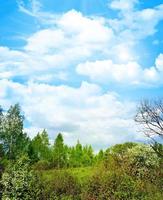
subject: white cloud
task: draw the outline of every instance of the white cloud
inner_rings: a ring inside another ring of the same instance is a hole
[[[147,86],[151,85],[156,86],[162,84],[163,68],[163,57],[161,53],[156,60],[156,66],[148,68],[143,69],[140,65],[135,62],[129,62],[125,64],[117,64],[112,62],[112,60],[101,60],[93,62],[89,62],[83,63],[78,65],[76,69],[77,73],[87,76],[92,80],[96,82],[105,83],[118,83],[122,84],[143,86],[147,85]]]
[[[155,83],[157,79],[157,72],[155,68],[149,68],[144,70],[139,64],[138,60],[142,58],[142,56],[137,50],[138,43],[144,38],[152,34],[156,31],[156,26],[163,17],[163,8],[161,5],[154,8],[141,10],[132,10],[131,8],[135,6],[136,1],[125,1],[127,6],[131,11],[132,13],[126,12],[120,17],[122,18],[109,19],[85,16],[79,12],[72,10],[57,16],[54,14],[51,24],[46,24],[46,28],[40,30],[30,35],[26,40],[26,44],[22,50],[13,51],[5,47],[0,47],[0,59],[1,63],[0,76],[2,78],[8,78],[18,76],[26,77],[26,80],[30,80],[42,82],[52,82],[55,80],[64,80],[68,81],[69,76],[68,75],[70,69],[74,70],[77,65],[83,66],[83,63],[92,64],[96,60],[102,60],[98,69],[99,78],[107,79],[107,73],[105,74],[106,69],[110,75],[110,79],[118,83],[125,82],[129,85],[147,82]],[[37,13],[42,20],[52,13],[43,13],[47,15],[45,17],[41,11],[41,7],[37,1],[32,1],[31,7],[32,13]],[[81,74],[88,74],[94,80],[96,72],[84,72],[79,66],[77,71]],[[111,3],[112,8],[117,8],[125,2],[122,0],[116,0]],[[107,61],[110,61],[114,64],[103,67]],[[141,75],[143,71],[144,76],[143,81]],[[25,5],[21,2],[20,7]],[[104,73],[104,77],[99,75]],[[93,68],[97,70],[97,66]],[[40,12],[43,15],[39,15]]]
[[[137,5],[138,1],[139,0],[113,0],[109,3],[109,7],[113,9],[124,10],[126,12],[133,9],[136,3]]]
[[[61,30],[57,30],[45,29],[46,30],[42,30],[34,34],[30,37],[27,40],[27,45],[25,46],[25,50],[28,51],[37,52],[39,54],[50,53],[54,51],[59,48],[60,48],[60,46],[64,44],[64,34]]]
[[[38,80],[37,76],[41,77],[43,72],[45,76],[47,82],[49,76],[49,81],[56,79],[58,74],[58,79],[63,79],[67,78],[65,68],[73,67],[78,63],[84,60],[90,59],[99,53],[101,56],[103,53],[103,49],[106,49],[111,41],[113,35],[112,31],[109,27],[105,25],[105,21],[103,19],[86,17],[79,12],[72,10],[60,16],[57,21],[54,21],[49,28],[44,29],[37,32],[28,37],[26,41],[26,44],[22,50],[17,50],[13,51],[6,47],[0,47],[1,74],[7,71],[10,76],[13,77],[19,74],[19,76],[26,76],[27,79]],[[41,78],[39,79],[43,81],[45,79]]]
[[[61,17],[61,18],[58,22],[58,26],[66,32],[67,34],[75,36],[76,34],[77,38],[77,41],[80,45],[87,43],[93,44],[106,43],[110,41],[112,39],[113,35],[112,31],[109,27],[105,26],[105,20],[102,18],[96,18],[96,19],[85,17],[80,13],[75,11],[76,10],[72,10]]]
[[[127,140],[137,140],[139,135],[134,130],[133,114],[135,110],[135,104],[131,102],[120,101],[116,93],[109,92],[103,93],[100,87],[94,84],[90,84],[84,81],[79,88],[73,88],[65,85],[57,86],[51,86],[46,84],[28,83],[28,85],[24,85],[5,80],[1,80],[0,83],[1,86],[0,91],[1,96],[0,100],[0,104],[7,102],[5,106],[18,102],[20,101],[27,120],[31,123],[31,127],[29,129],[30,136],[37,133],[38,130],[45,128],[49,131],[51,138],[54,138],[59,131],[63,132],[67,143],[72,144],[78,139],[80,139],[82,143],[92,143],[96,148]],[[10,101],[5,101],[7,99],[10,94]]]
[[[39,54],[43,53],[53,55],[60,54],[64,54],[66,58],[71,56],[79,58],[85,56],[87,57],[91,55],[96,51],[101,51],[105,47],[106,47],[111,40],[113,36],[112,29],[105,25],[105,21],[102,19],[96,19],[83,16],[81,13],[73,10],[61,15],[58,19],[53,25],[52,27],[44,30],[39,31],[27,39],[27,44],[25,49]]]
[[[130,43],[139,42],[143,39],[151,35],[153,35],[157,32],[157,28],[156,27],[159,22],[163,20],[163,4],[160,5],[152,8],[148,8],[140,10],[130,10],[130,6],[129,5],[129,10],[126,11],[125,9],[123,11],[123,7],[122,5],[122,10],[123,12],[117,17],[113,19],[109,19],[109,24],[118,35],[118,38],[122,40],[121,41],[125,40],[129,42]],[[133,5],[133,1],[128,1],[124,0],[128,6],[128,4],[129,4]],[[118,1],[113,1],[113,3],[116,2],[121,3],[124,1],[122,0]]]

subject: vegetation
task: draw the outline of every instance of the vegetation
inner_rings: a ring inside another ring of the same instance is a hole
[[[30,170],[30,165],[28,157],[24,156],[21,157],[21,158],[16,161],[18,162],[13,163],[11,162],[2,176],[2,180],[1,182],[3,186],[3,190],[2,197],[3,200],[10,199],[15,199],[19,200],[26,199],[40,199],[41,197],[41,191],[39,187],[39,183],[38,183],[36,175],[34,174],[32,170]]]
[[[78,140],[76,145],[70,147],[65,144],[63,136],[60,132],[55,139],[53,144],[50,144],[46,129],[39,133],[31,140],[23,130],[24,117],[21,113],[20,106],[17,104],[10,107],[8,111],[4,112],[2,108],[0,108],[0,189],[0,199],[7,200],[38,200],[109,200],[163,200],[162,188],[163,180],[163,163],[162,150],[163,146],[160,141],[155,139],[153,145],[140,144],[129,142],[122,144],[118,144],[108,148],[107,150],[100,150],[96,155],[90,145],[83,146]],[[136,121],[142,125],[142,123],[147,127],[146,131],[148,131],[148,123],[156,125],[157,121],[153,123],[153,114],[148,116],[146,120],[141,116],[147,117],[143,112],[147,112],[142,103],[136,117]],[[159,125],[163,123],[160,113],[156,107],[159,114]],[[148,109],[153,109],[150,104]],[[163,133],[160,130],[159,135]],[[151,138],[151,129],[150,136]]]

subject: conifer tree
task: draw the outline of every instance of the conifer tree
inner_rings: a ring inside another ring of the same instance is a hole
[[[66,145],[65,147],[63,137],[61,133],[59,133],[56,138],[53,146],[53,162],[55,166],[55,167],[60,168],[66,166],[67,160],[67,156]]]

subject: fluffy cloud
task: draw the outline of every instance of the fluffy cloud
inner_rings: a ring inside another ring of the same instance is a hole
[[[53,140],[54,135],[60,131],[63,132],[67,143],[72,144],[79,138],[83,143],[91,143],[97,148],[108,145],[127,140],[139,140],[140,135],[136,133],[134,129],[133,114],[135,110],[135,105],[133,102],[121,101],[116,93],[108,92],[104,93],[99,86],[85,82],[83,82],[79,88],[75,88],[64,85],[56,86],[52,86],[45,84],[39,84],[30,82],[26,85],[5,80],[0,80],[0,95],[1,93],[0,103],[8,107],[9,105],[20,101],[27,120],[31,123],[31,127],[24,130],[29,131],[31,136],[37,133],[36,131],[46,127],[49,132]],[[7,98],[9,94],[10,98]]]
[[[141,70],[140,66],[136,63],[129,63],[125,65],[121,64],[115,64],[110,60],[104,60],[102,61],[88,62],[81,64],[80,63],[77,67],[77,72],[80,74],[89,76],[91,79],[91,80],[104,83],[108,82],[109,83],[113,82],[124,83],[122,82],[134,84],[138,83],[138,79],[141,72]]]
[[[145,37],[155,33],[157,24],[163,17],[163,6],[161,5],[154,8],[141,10],[132,10],[137,1],[126,1],[125,5],[123,0],[116,0],[111,2],[110,7],[113,9],[118,9],[122,4],[132,11],[130,12],[125,12],[120,18],[110,19],[95,17],[88,17],[74,10],[69,11],[63,14],[53,15],[53,20],[48,24],[43,20],[46,25],[46,28],[40,30],[26,38],[26,44],[22,50],[11,50],[6,47],[0,47],[0,78],[13,78],[17,76],[21,77],[25,80],[30,80],[51,83],[58,80],[67,81],[70,79],[69,74],[69,70],[73,71],[77,65],[77,70],[78,74],[89,75],[93,81],[95,78],[107,80],[109,72],[109,79],[113,82],[119,83],[124,82],[130,85],[148,82],[151,84],[155,84],[158,80],[157,72],[155,67],[144,69],[138,63],[138,59],[141,59],[141,56],[137,50],[138,43]],[[48,13],[44,13],[40,11],[41,5],[36,1],[32,1],[31,7],[33,15],[32,16],[44,19],[48,16],[52,18],[52,14]],[[20,6],[21,11],[26,12],[23,9],[23,2],[18,6]],[[96,72],[100,75],[97,77]],[[77,75],[72,78],[76,79]],[[143,29],[145,25],[147,29]],[[91,69],[96,70],[91,72]]]
[[[57,30],[45,29],[46,30],[42,30],[34,34],[30,37],[27,40],[27,46],[26,44],[25,49],[26,51],[35,52],[39,54],[44,54],[49,53],[56,50],[55,49],[61,48],[59,47],[63,45],[64,45],[65,41],[64,40],[64,34],[61,30]]]
[[[105,83],[115,83],[135,85],[142,86],[148,85],[154,86],[162,84],[163,68],[163,56],[161,53],[156,60],[156,63],[154,67],[147,68],[143,69],[140,65],[135,62],[129,62],[125,64],[116,64],[111,61],[113,60],[105,60],[92,62],[88,62],[80,64],[77,67],[77,73],[87,76],[92,80],[96,82]]]
[[[101,52],[102,48],[106,48],[108,44],[111,40],[113,36],[112,29],[105,25],[105,20],[97,17],[97,19],[84,16],[81,13],[74,10],[72,10],[64,14],[59,17],[56,22],[53,23],[52,27],[44,30],[39,31],[27,39],[27,45],[25,46],[25,50],[30,51],[37,54],[44,54],[57,55],[64,54],[64,58],[68,58],[70,57],[76,59],[80,59],[84,56],[87,58],[91,56],[94,52],[98,51]]]
[[[32,80],[38,80],[37,76],[41,76],[43,75],[47,78],[38,78],[41,80],[49,81],[57,79],[67,79],[66,71],[69,67],[73,67],[78,63],[87,59],[91,59],[97,54],[102,55],[103,51],[102,50],[107,48],[113,36],[113,32],[109,27],[105,25],[105,20],[101,18],[97,18],[97,19],[84,16],[79,12],[72,10],[58,17],[56,21],[53,21],[49,28],[43,29],[33,34],[26,39],[26,44],[22,50],[11,50],[6,47],[0,47],[0,60],[1,62],[0,77],[13,77],[17,75],[25,77]],[[64,74],[64,77],[59,75]]]

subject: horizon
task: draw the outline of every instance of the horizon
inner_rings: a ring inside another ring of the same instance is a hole
[[[128,141],[137,142],[146,142],[145,136],[139,132],[134,120],[136,112],[137,106],[142,99],[147,99],[162,98],[163,79],[163,4],[161,0],[152,1],[138,0],[98,0],[94,2],[93,0],[57,0],[53,2],[49,0],[16,0],[4,1],[0,0],[1,5],[0,11],[0,105],[6,110],[15,103],[19,103],[25,116],[25,131],[32,137],[45,128],[48,131],[50,139],[55,138],[58,133],[62,133],[66,144],[74,145],[78,139],[82,144],[91,144],[95,150],[104,149],[111,145]]]

